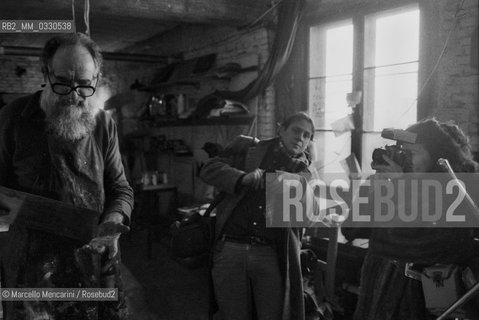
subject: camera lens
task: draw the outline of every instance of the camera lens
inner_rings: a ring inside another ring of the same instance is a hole
[[[377,148],[375,149],[374,150],[372,156],[373,162],[374,164],[383,165],[383,164],[385,165],[388,163],[383,159],[383,155],[387,155],[387,151],[385,149]]]

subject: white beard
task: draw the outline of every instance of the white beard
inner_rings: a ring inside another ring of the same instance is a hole
[[[79,101],[77,104],[71,103],[66,99],[62,100],[48,94],[42,95],[42,108],[46,112],[47,118],[47,130],[56,137],[69,142],[77,141],[87,136],[93,131],[95,124],[95,117],[98,112],[98,108],[89,104],[88,101]]]

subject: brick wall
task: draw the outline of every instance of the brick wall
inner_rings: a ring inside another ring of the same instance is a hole
[[[454,17],[458,1],[442,0],[436,3],[440,8],[440,25],[439,34],[440,42],[444,43],[450,34],[449,43],[437,71],[436,93],[437,97],[437,106],[434,113],[439,119],[446,120],[450,119],[455,120],[470,137],[474,150],[479,152],[479,137],[478,133],[479,119],[479,73],[477,67],[473,67],[471,63],[471,41],[473,32],[478,25],[478,0],[464,0],[463,11],[459,12],[459,17],[456,22]]]
[[[29,57],[7,56],[0,56],[0,93],[13,94],[27,94],[39,90],[40,86],[43,82],[43,77],[41,73],[39,61],[39,57]],[[23,68],[27,71],[22,75],[16,75],[16,68]]]

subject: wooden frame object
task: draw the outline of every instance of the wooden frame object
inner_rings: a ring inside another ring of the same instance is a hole
[[[0,204],[7,207],[9,211],[8,215],[0,218],[4,223],[21,225],[29,228],[43,231],[87,243],[96,236],[100,213],[89,209],[76,207],[70,204],[7,188],[0,186]]]

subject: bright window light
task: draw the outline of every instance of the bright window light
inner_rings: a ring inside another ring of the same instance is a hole
[[[315,134],[314,149],[316,168],[320,167],[322,172],[344,172],[340,162],[350,154],[352,149],[351,140],[352,134],[362,141],[360,162],[363,172],[370,172],[371,154],[374,149],[395,142],[382,139],[379,135],[384,127],[404,128],[417,121],[417,110],[416,101],[418,90],[420,12],[417,4],[405,7],[375,13],[356,20],[349,19],[310,27],[309,68],[309,110],[318,130]],[[355,84],[355,90],[361,90],[363,98],[360,105],[362,121],[362,129],[336,136],[330,124],[347,116],[354,111],[347,105],[346,94],[353,91],[353,48],[355,37],[355,28],[364,29],[364,43],[360,46],[363,51],[357,53],[364,57],[362,74],[356,76],[362,77],[362,89],[359,83]]]
[[[315,167],[324,169],[330,172],[344,172],[339,162],[350,153],[350,133],[338,137],[331,131],[331,123],[347,116],[351,111],[347,104],[346,94],[352,91],[353,37],[353,25],[351,20],[330,24],[315,26],[310,29],[310,66],[309,89],[309,102],[310,112],[315,122],[317,128],[322,131],[316,133],[314,146],[316,163]]]
[[[419,11],[417,7],[403,9],[398,9],[367,16],[365,28],[365,64],[364,79],[365,85],[364,108],[365,112],[364,127],[365,131],[380,131],[385,127],[405,128],[416,121],[417,117],[416,99],[418,83],[419,29]]]
[[[371,160],[370,156],[374,148],[395,143],[380,138],[380,133],[383,128],[405,128],[417,121],[418,68],[419,52],[419,9],[415,6],[375,14],[365,17],[365,58],[364,81],[364,110],[363,127],[366,132],[363,136],[362,161],[363,169],[371,170],[368,164]]]

